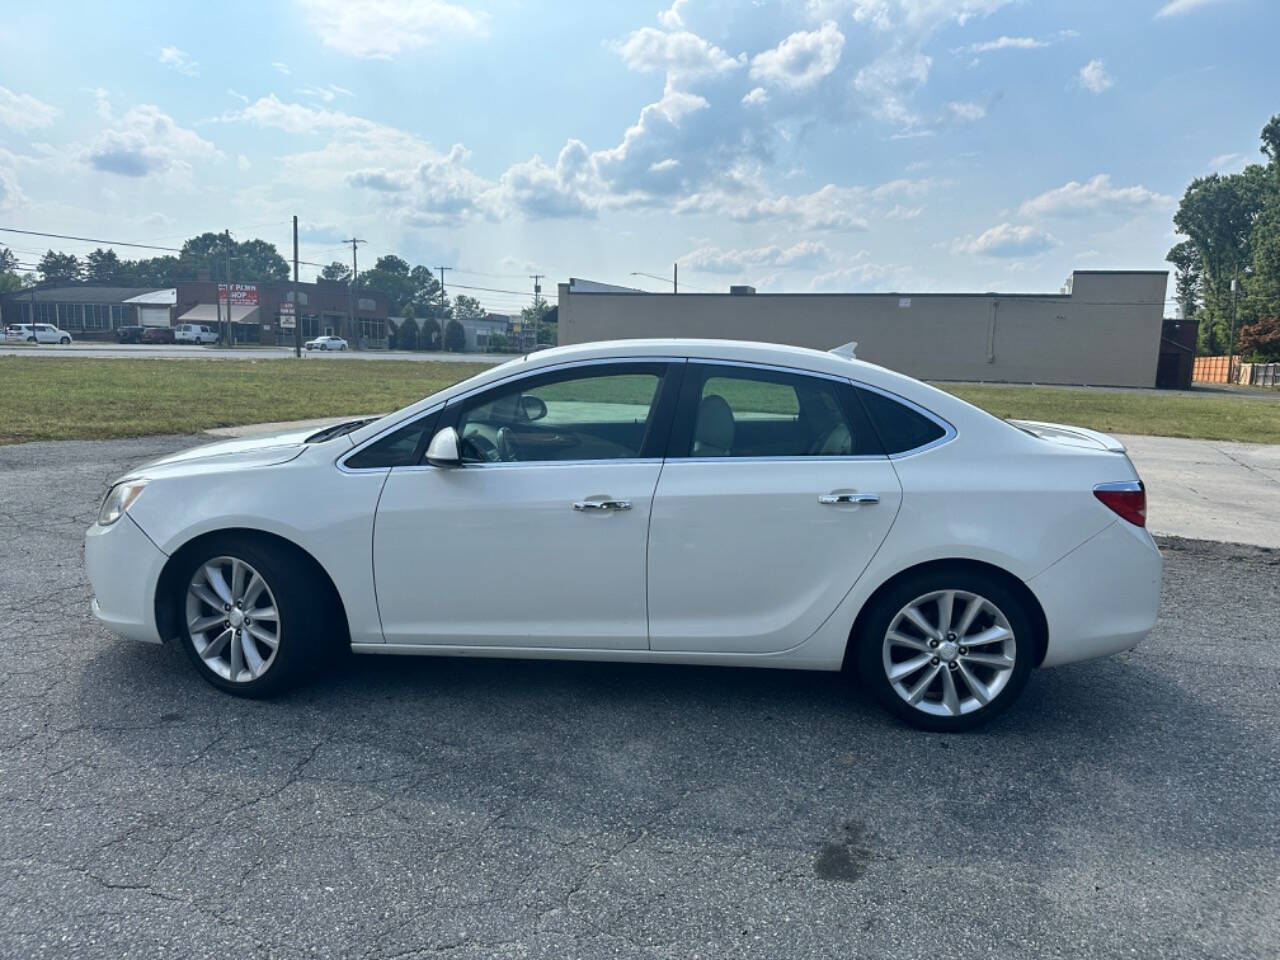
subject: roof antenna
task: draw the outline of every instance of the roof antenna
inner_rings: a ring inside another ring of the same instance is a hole
[[[849,359],[856,359],[856,355],[857,341],[851,341],[840,346],[833,348],[827,352]]]

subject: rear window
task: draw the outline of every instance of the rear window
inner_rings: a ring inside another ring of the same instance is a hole
[[[897,454],[923,447],[944,437],[947,431],[938,423],[909,406],[878,392],[859,387],[857,391],[887,454]]]

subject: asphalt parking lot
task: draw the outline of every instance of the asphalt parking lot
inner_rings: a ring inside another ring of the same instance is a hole
[[[1280,552],[1166,539],[1165,605],[1154,637],[1127,655],[1037,673],[1015,709],[979,734],[944,737],[901,728],[830,675],[642,666],[381,658],[355,659],[317,684],[272,703],[234,700],[202,684],[179,651],[116,641],[91,619],[81,540],[107,482],[131,464],[192,441],[155,439],[0,446],[0,651],[0,957],[61,957],[1058,957],[1258,958],[1280,956],[1280,640]]]

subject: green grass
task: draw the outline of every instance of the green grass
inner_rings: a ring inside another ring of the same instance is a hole
[[[1038,387],[1007,387],[948,384],[945,389],[999,417],[1038,420],[1084,426],[1105,432],[1280,444],[1280,398],[1216,393],[1191,394],[1156,391],[1115,391]]]
[[[196,360],[51,358],[0,357],[0,443],[69,439],[101,439],[168,433],[190,433],[214,427],[309,418],[389,412],[489,367],[483,365],[405,361],[371,361],[330,359]]]
[[[195,360],[0,357],[0,443],[64,439],[100,439],[167,433],[191,433],[217,426],[387,412],[487,368],[474,364],[323,359]],[[948,384],[947,390],[999,416],[1078,424],[1109,432],[1271,443],[1280,443],[1280,399],[1220,394],[1191,395],[1148,392]]]

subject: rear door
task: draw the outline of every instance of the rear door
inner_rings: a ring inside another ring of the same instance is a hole
[[[760,366],[690,362],[687,366],[668,454],[654,499],[648,551],[650,643],[652,650],[730,653],[767,653],[788,649],[806,640],[836,608],[884,541],[902,500],[897,478],[848,380]]]

